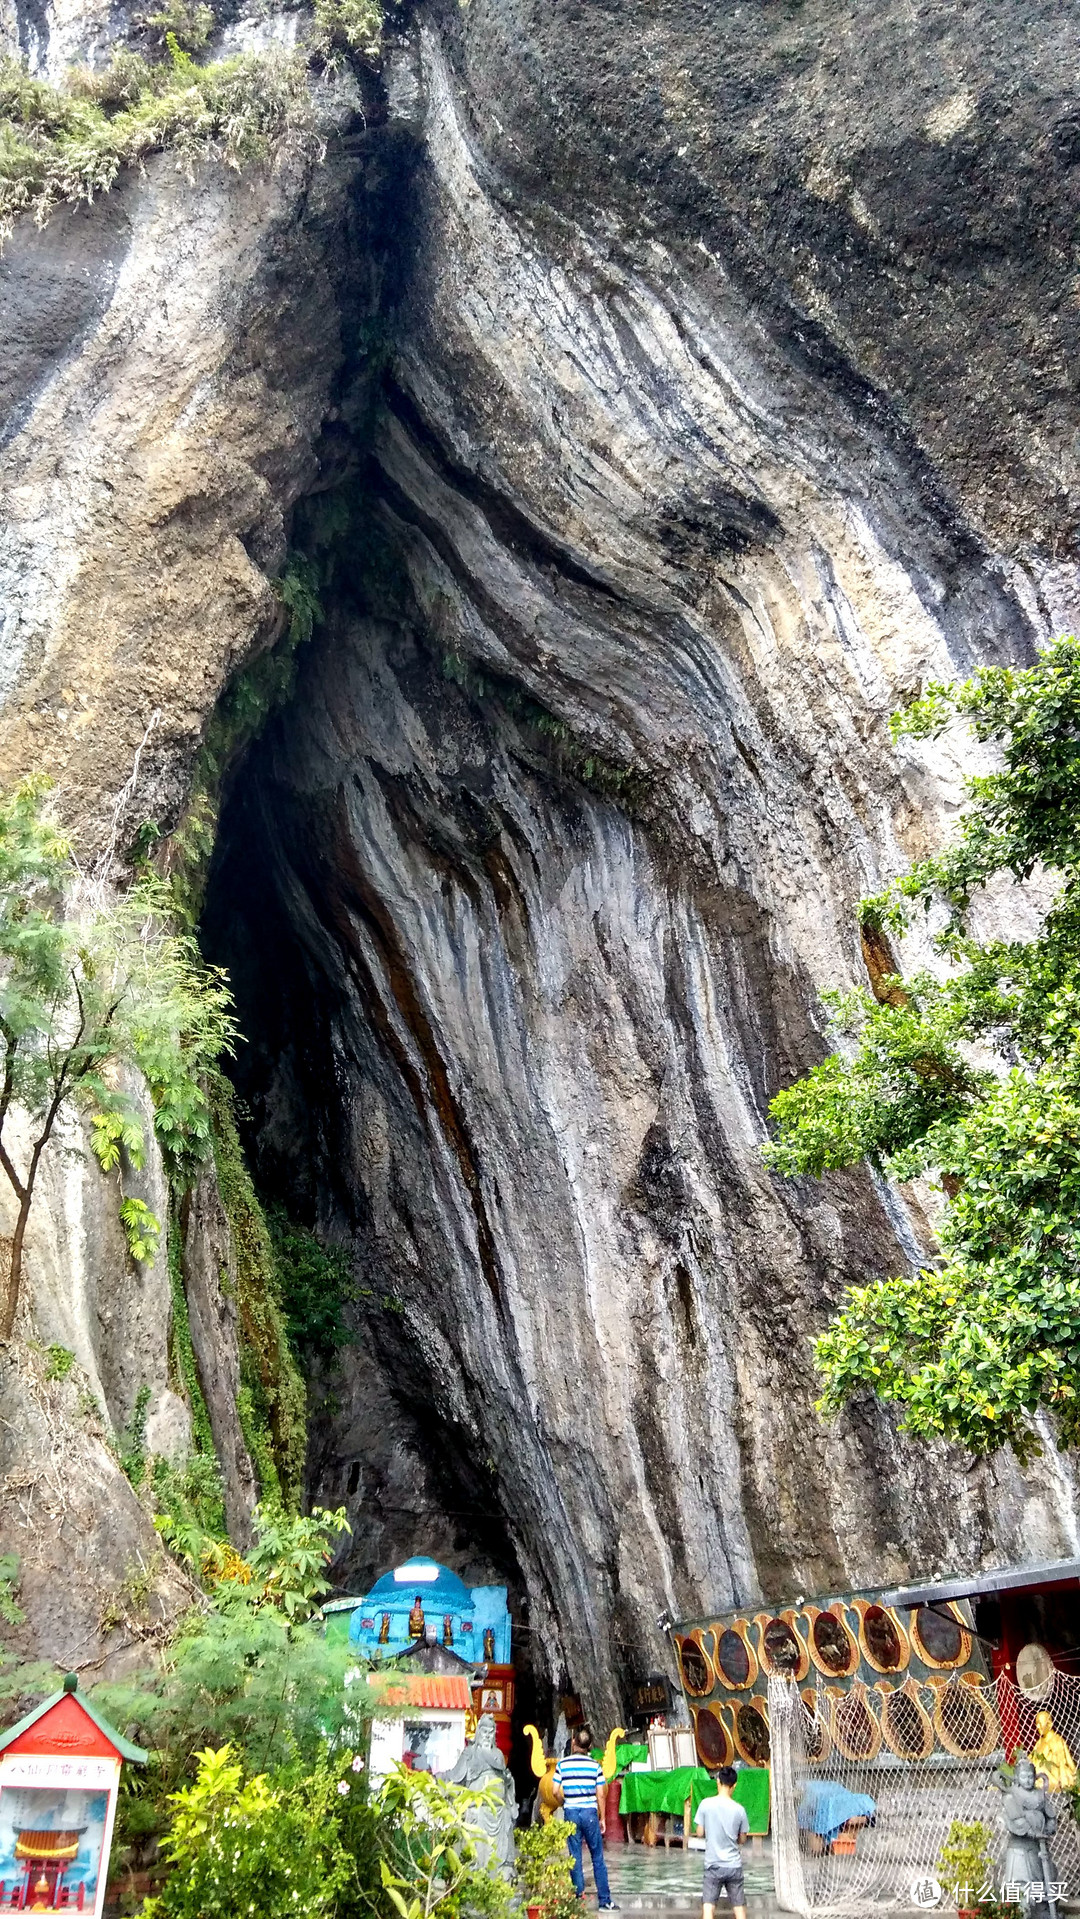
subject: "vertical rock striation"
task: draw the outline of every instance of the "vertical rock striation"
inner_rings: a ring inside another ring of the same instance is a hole
[[[825,1049],[816,989],[860,974],[854,903],[944,828],[960,797],[956,760],[889,747],[887,713],[928,677],[1028,654],[1046,627],[1047,585],[1069,586],[1053,552],[1023,546],[1031,519],[956,490],[923,373],[872,358],[872,294],[832,334],[794,308],[800,273],[763,296],[733,209],[717,204],[715,150],[676,219],[675,162],[651,165],[629,129],[649,65],[662,95],[681,79],[666,33],[705,35],[698,9],[660,5],[642,44],[614,6],[534,8],[476,0],[466,19],[422,26],[410,79],[427,117],[395,351],[335,561],[332,614],[304,666],[295,701],[251,759],[228,814],[208,923],[212,950],[234,967],[250,1047],[241,1068],[265,1175],[357,1251],[356,1345],[316,1449],[316,1490],[352,1499],[358,1581],[392,1537],[421,1545],[431,1503],[459,1516],[460,1549],[499,1553],[520,1587],[540,1671],[570,1678],[604,1714],[629,1670],[656,1663],[656,1613],[897,1577],[965,1558],[1066,1549],[1074,1534],[1071,1481],[1054,1457],[1025,1479],[1008,1460],[971,1472],[955,1454],[906,1444],[872,1405],[823,1433],[813,1415],[809,1339],[845,1285],[917,1259],[922,1222],[863,1174],[795,1184],[767,1176],[758,1157],[769,1096]],[[820,203],[822,249],[854,215],[820,180],[787,192],[772,221],[781,231]],[[383,1441],[364,1415],[373,1398],[396,1408]],[[589,51],[628,91],[594,88]],[[712,102],[718,145],[736,135]]]
[[[325,621],[303,658],[295,695],[233,776],[207,909],[207,947],[232,967],[248,1044],[238,1069],[264,1183],[356,1255],[352,1341],[312,1437],[311,1492],[352,1508],[351,1582],[416,1546],[511,1584],[539,1678],[577,1684],[597,1713],[615,1713],[627,1673],[658,1661],[657,1615],[1075,1544],[1072,1475],[1052,1451],[1031,1473],[907,1444],[873,1404],[824,1432],[813,1414],[809,1340],[846,1284],[918,1259],[928,1229],[917,1209],[862,1174],[785,1184],[758,1157],[770,1094],[824,1051],[819,988],[861,976],[854,903],[947,828],[962,792],[955,750],[889,746],[886,715],[928,677],[1023,657],[1076,605],[1073,221],[1080,123],[1060,8],[979,0],[958,19],[884,0],[872,15],[836,0],[717,9],[696,0],[422,0],[395,17],[382,88],[323,90],[326,163],[295,153],[240,181],[206,167],[190,184],[165,157],[97,204],[17,235],[4,257],[0,777],[48,767],[86,852],[109,842],[118,798],[155,714],[120,841],[145,817],[171,827],[221,688],[284,624],[272,583],[291,541],[320,565]],[[121,1424],[140,1382],[168,1389],[164,1273],[115,1288],[106,1314],[65,1294],[58,1165],[33,1257],[42,1331],[76,1350]],[[254,1488],[238,1426],[221,1223],[208,1185],[189,1208],[191,1327],[239,1532]],[[121,15],[23,1],[0,21],[42,71],[105,49]],[[11,1377],[6,1533],[49,1417],[78,1418],[47,1380],[24,1418]],[[146,1527],[95,1438],[74,1494]],[[76,1235],[97,1205],[91,1178],[77,1201]],[[63,1631],[102,1640],[84,1607]]]

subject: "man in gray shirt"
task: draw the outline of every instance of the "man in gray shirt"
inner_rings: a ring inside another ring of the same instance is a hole
[[[697,1812],[696,1829],[706,1837],[703,1889],[703,1919],[714,1919],[714,1908],[721,1889],[725,1889],[733,1909],[733,1919],[747,1919],[743,1874],[739,1847],[749,1832],[746,1811],[732,1799],[732,1791],[739,1777],[733,1767],[721,1767],[717,1773],[717,1795],[702,1801]]]

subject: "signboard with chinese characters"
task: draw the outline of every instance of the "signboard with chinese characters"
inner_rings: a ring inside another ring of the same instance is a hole
[[[632,1688],[632,1715],[636,1719],[668,1712],[672,1704],[672,1686],[666,1675],[654,1674],[634,1682]]]

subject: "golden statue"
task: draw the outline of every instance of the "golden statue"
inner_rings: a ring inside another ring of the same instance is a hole
[[[1077,1768],[1068,1746],[1062,1736],[1054,1730],[1051,1714],[1045,1709],[1037,1712],[1036,1721],[1039,1737],[1031,1756],[1036,1772],[1045,1774],[1049,1792],[1062,1792],[1071,1790],[1077,1778]]]
[[[601,1769],[605,1782],[609,1782],[614,1778],[616,1770],[616,1748],[617,1742],[625,1737],[625,1729],[621,1727],[614,1727],[610,1733],[604,1749],[601,1764]]]
[[[416,1594],[408,1619],[408,1632],[410,1639],[418,1639],[423,1637],[425,1625],[425,1617],[422,1602],[421,1595]]]
[[[382,1612],[381,1621],[378,1639],[380,1645],[389,1643],[391,1622],[391,1616],[390,1612]]]
[[[454,1641],[452,1623],[452,1615],[448,1613],[444,1615],[443,1624],[443,1633],[442,1640],[443,1646],[449,1649],[453,1649]]]
[[[555,1755],[546,1758],[541,1739],[536,1726],[529,1724],[522,1729],[531,1741],[531,1770],[539,1782],[537,1791],[541,1822],[547,1824],[557,1809],[552,1778],[557,1762]]]

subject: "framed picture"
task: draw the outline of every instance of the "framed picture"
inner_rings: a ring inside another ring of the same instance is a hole
[[[103,1912],[120,1764],[104,1757],[66,1758],[13,1753],[0,1760],[0,1907],[45,1912],[83,1913],[97,1917]]]

